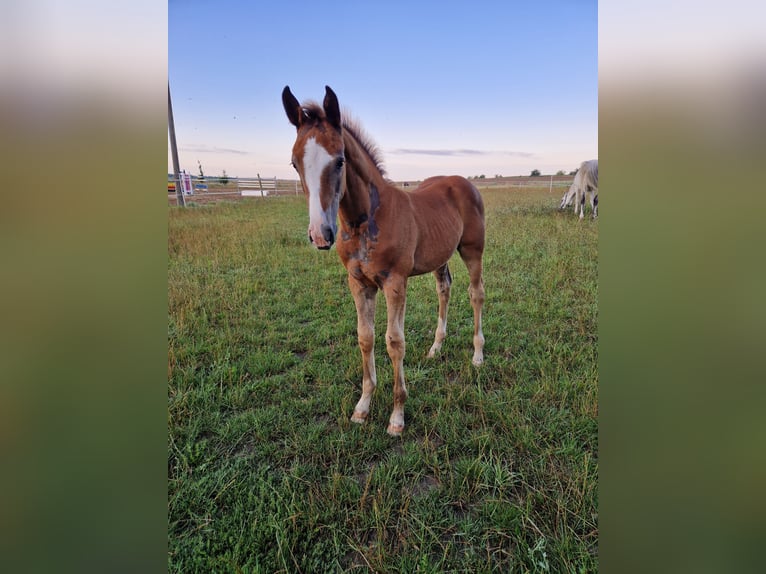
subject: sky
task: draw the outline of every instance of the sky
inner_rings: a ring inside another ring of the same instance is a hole
[[[297,178],[289,162],[296,131],[285,116],[280,95],[287,84],[299,100],[321,101],[327,84],[337,93],[343,111],[358,120],[382,153],[387,176],[394,181],[418,180],[437,174],[525,176],[536,169],[545,174],[575,170],[582,161],[598,157],[598,4],[590,0],[522,2],[503,0],[438,1],[396,0],[377,2],[327,0],[323,2],[170,0],[168,4],[168,71],[181,169],[197,175],[201,164],[205,175],[247,177]],[[168,145],[168,172],[173,170]]]

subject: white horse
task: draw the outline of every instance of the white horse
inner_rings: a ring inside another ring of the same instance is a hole
[[[581,220],[584,216],[584,208],[586,195],[590,197],[590,202],[592,210],[593,218],[596,218],[598,213],[598,160],[589,160],[581,163],[572,184],[561,200],[560,209],[563,209],[574,202],[574,209],[576,216],[578,213]]]

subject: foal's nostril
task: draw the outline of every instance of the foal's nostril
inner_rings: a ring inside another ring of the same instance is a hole
[[[321,231],[323,236],[326,242],[330,244],[334,244],[334,233],[331,227],[325,225],[321,225]]]

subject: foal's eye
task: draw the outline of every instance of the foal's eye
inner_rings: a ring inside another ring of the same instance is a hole
[[[338,158],[336,162],[336,170],[339,171],[342,169],[345,162],[345,159],[343,158]]]

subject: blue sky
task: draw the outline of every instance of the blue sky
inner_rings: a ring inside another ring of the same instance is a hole
[[[200,160],[206,175],[255,176],[296,177],[289,163],[295,133],[284,114],[280,91],[288,84],[299,100],[322,100],[325,85],[331,85],[345,110],[357,118],[382,151],[388,176],[395,180],[414,180],[438,174],[481,175],[528,175],[533,168],[545,173],[574,170],[581,161],[598,156],[598,7],[596,1],[445,1],[389,0],[385,2],[280,0],[251,2],[233,1],[170,0],[168,6],[168,65],[181,167],[196,175]]]

